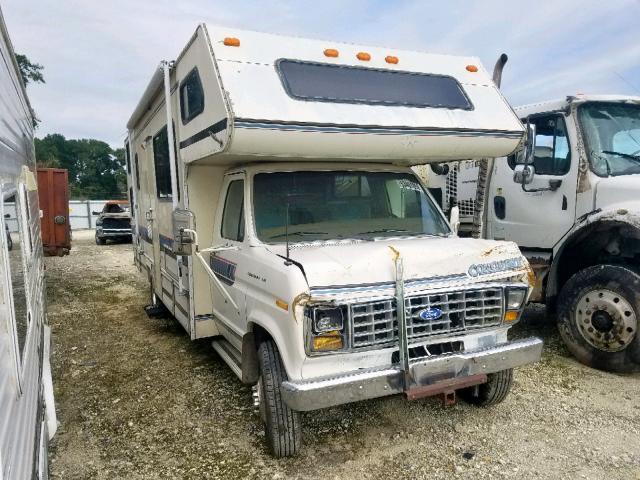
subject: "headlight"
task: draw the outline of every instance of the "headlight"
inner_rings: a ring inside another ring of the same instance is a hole
[[[343,350],[346,346],[345,325],[345,307],[330,307],[318,306],[309,308],[306,315],[308,320],[308,339],[310,352],[327,352]]]
[[[526,297],[527,289],[523,288],[515,287],[517,288],[508,288],[506,291],[506,310],[517,310],[521,309],[524,303]]]
[[[518,286],[516,287],[507,287],[505,290],[505,311],[504,320],[505,322],[514,323],[519,320],[525,302],[528,289],[523,286]]]
[[[322,333],[330,331],[339,330],[343,330],[343,313],[341,308],[317,308],[313,310],[313,319],[314,333]]]

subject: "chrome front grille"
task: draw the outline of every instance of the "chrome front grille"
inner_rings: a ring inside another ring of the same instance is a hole
[[[430,336],[450,334],[499,325],[502,321],[503,301],[502,287],[489,287],[489,288],[425,294],[405,297],[405,307],[408,339],[411,343]],[[350,305],[352,348],[359,348],[396,342],[398,338],[398,331],[395,299],[387,299],[364,303]],[[420,317],[420,313],[426,310],[431,312],[439,310],[441,314],[440,318],[426,320]]]

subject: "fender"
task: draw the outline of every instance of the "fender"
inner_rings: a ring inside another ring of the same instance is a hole
[[[565,240],[557,245],[554,250],[553,259],[548,278],[545,296],[547,305],[554,305],[558,293],[562,286],[558,280],[560,265],[567,247],[576,245],[589,236],[592,232],[617,228],[621,228],[629,232],[629,236],[640,238],[640,202],[627,202],[623,204],[610,205],[605,209],[597,209],[579,218],[577,222],[567,235]]]

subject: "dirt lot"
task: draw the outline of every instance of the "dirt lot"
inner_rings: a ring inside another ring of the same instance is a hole
[[[53,370],[60,427],[51,449],[51,475],[56,479],[246,478],[537,478],[640,479],[640,375],[613,375],[586,368],[572,360],[560,342],[552,321],[546,321],[541,309],[530,309],[514,336],[539,335],[546,341],[543,362],[517,370],[513,392],[502,405],[482,410],[462,403],[444,410],[435,398],[409,403],[399,396],[305,414],[305,447],[297,459],[275,460],[269,456],[264,445],[261,422],[251,406],[251,390],[240,383],[205,341],[192,343],[174,320],[149,320],[142,311],[149,289],[132,264],[131,245],[96,246],[88,233],[74,233],[73,251],[69,257],[47,259],[49,318],[54,333]]]

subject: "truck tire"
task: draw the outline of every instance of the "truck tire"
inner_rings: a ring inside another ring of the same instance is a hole
[[[101,237],[99,237],[96,233],[95,237],[95,241],[97,245],[105,245],[107,240]]]
[[[509,393],[513,382],[513,369],[509,369],[486,375],[488,376],[487,382],[476,386],[459,390],[458,395],[465,401],[476,406],[485,407],[497,404],[503,401]]]
[[[265,427],[265,434],[268,446],[275,457],[282,457],[293,456],[299,451],[302,441],[301,416],[299,412],[291,410],[284,402],[281,396],[281,384],[287,377],[278,349],[272,340],[265,340],[260,345],[258,352],[260,375],[258,382],[258,389],[260,400],[260,411]]]
[[[640,337],[638,333],[640,313],[640,276],[629,269],[621,266],[604,264],[587,268],[573,275],[562,288],[559,296],[557,321],[560,334],[569,351],[582,363],[591,367],[612,372],[627,372],[640,371]]]

